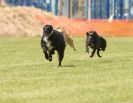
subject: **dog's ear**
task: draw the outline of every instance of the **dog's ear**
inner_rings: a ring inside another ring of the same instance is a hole
[[[98,35],[96,31],[93,31],[93,33],[95,36],[99,36]]]
[[[89,34],[90,33],[86,32],[86,36],[89,36]]]
[[[52,31],[53,30],[53,26],[51,25],[49,25],[49,29]]]

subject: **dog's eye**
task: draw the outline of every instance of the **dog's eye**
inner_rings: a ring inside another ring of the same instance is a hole
[[[44,30],[45,33],[48,31]]]

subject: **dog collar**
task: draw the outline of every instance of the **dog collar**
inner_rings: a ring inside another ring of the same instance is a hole
[[[52,30],[48,37],[49,37],[53,34],[53,30]]]

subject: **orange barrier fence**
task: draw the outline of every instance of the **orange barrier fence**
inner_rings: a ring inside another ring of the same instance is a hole
[[[64,27],[68,33],[69,33],[75,36],[85,36],[85,33],[88,31],[92,30],[96,30],[100,35],[109,36],[133,36],[133,20],[114,20],[110,21],[106,20],[97,20],[75,19],[69,19],[65,17],[46,17],[42,15],[36,15],[37,20],[41,21],[41,23],[46,24],[51,24],[55,27],[59,25],[64,26]]]

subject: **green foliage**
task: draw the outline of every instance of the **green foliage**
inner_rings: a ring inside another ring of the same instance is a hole
[[[113,38],[106,38],[108,42],[107,48],[105,52],[101,52],[102,58],[98,58],[95,54],[94,58],[90,58],[88,54],[85,53],[85,43],[84,38],[76,37],[78,38],[74,38],[74,43],[77,50],[76,52],[68,46],[66,48],[65,55],[64,59],[62,63],[62,67],[57,67],[58,61],[57,54],[53,56],[53,61],[51,62],[46,61],[43,56],[42,50],[40,46],[40,38],[0,38],[0,103],[132,103],[133,101],[133,45],[132,47],[133,42],[133,38],[119,38],[121,37]]]

